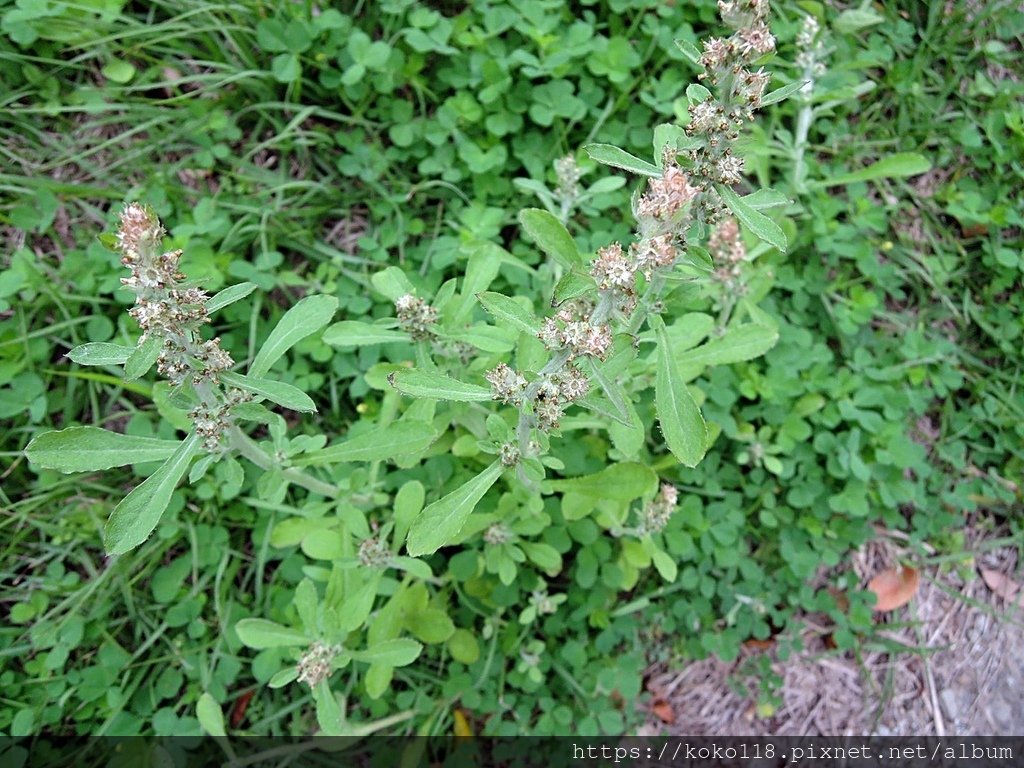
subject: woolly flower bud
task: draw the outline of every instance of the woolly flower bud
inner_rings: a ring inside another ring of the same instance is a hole
[[[643,533],[657,533],[664,529],[676,508],[678,500],[678,492],[675,487],[663,482],[655,499],[645,505],[640,527]]]
[[[598,257],[594,261],[591,267],[591,274],[598,283],[601,289],[606,290],[614,288],[627,291],[632,290],[634,286],[636,269],[623,251],[619,242],[598,250]]]
[[[535,405],[534,410],[537,420],[538,427],[544,431],[549,431],[555,429],[559,426],[559,421],[564,412],[564,410],[561,405],[556,399],[550,400],[538,400]]]
[[[584,373],[577,368],[569,366],[559,374],[558,381],[559,395],[560,399],[566,402],[572,402],[586,396],[590,388],[590,382]]]
[[[189,415],[193,422],[196,432],[203,440],[205,449],[212,452],[219,450],[222,436],[230,424],[227,404],[213,409],[202,404],[191,411]]]
[[[753,107],[759,107],[765,90],[770,81],[770,74],[761,69],[756,72],[751,72],[745,71],[742,73],[739,91],[739,96]]]
[[[662,178],[650,180],[647,192],[637,202],[637,213],[641,216],[665,220],[671,218],[693,200],[701,190],[689,184],[689,177],[675,164],[664,169]]]
[[[734,155],[726,155],[717,160],[715,166],[719,181],[724,184],[731,185],[739,183],[742,179],[742,175],[745,163],[743,159]]]
[[[493,399],[498,400],[505,404],[520,405],[522,401],[522,394],[527,385],[525,378],[519,373],[504,363],[499,363],[495,368],[486,373],[485,377],[492,387],[493,391]]]
[[[391,561],[392,557],[391,553],[388,549],[377,537],[372,537],[365,540],[360,544],[358,552],[358,559],[361,565],[368,568],[377,569],[384,569]]]
[[[716,101],[708,100],[689,106],[691,118],[688,128],[689,131],[699,133],[705,133],[709,131],[721,121],[721,109]]]
[[[432,338],[434,334],[433,328],[436,324],[438,317],[438,311],[422,300],[410,294],[406,294],[396,299],[395,304],[397,317],[402,328],[408,332],[414,340],[423,340]]]
[[[514,466],[519,463],[521,456],[518,446],[512,443],[506,443],[501,445],[499,452],[499,458],[503,466],[508,467]]]
[[[741,239],[738,225],[734,218],[726,218],[720,222],[708,241],[708,246],[714,260],[733,263],[743,261],[746,256],[746,251]]]
[[[156,216],[139,203],[130,203],[125,206],[120,215],[117,237],[117,244],[123,255],[129,257],[158,247],[164,235],[164,230]]]
[[[712,70],[719,69],[729,60],[731,53],[729,42],[721,38],[710,37],[702,43],[704,50],[700,58],[700,63],[705,69]]]
[[[677,257],[677,252],[671,235],[667,234],[643,239],[631,246],[631,254],[638,269],[650,280],[655,269],[668,268],[674,265]]]
[[[556,175],[558,180],[559,192],[562,198],[575,199],[579,194],[579,188],[578,183],[581,175],[578,166],[574,157],[569,155],[554,161]]]
[[[820,30],[820,24],[814,16],[808,15],[804,17],[801,30],[797,37],[796,42],[797,46],[803,49],[808,49],[812,47]]]
[[[485,530],[483,536],[485,543],[492,545],[500,545],[508,542],[514,538],[513,532],[506,526],[500,523],[494,523]]]
[[[775,50],[775,38],[763,23],[738,31],[739,43],[739,50],[743,56],[758,56],[769,53]]]
[[[318,641],[311,646],[301,658],[297,666],[298,672],[298,681],[306,683],[312,688],[328,677],[332,670],[332,662],[341,650],[339,646],[331,645]]]

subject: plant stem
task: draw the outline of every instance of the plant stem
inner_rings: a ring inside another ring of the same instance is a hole
[[[277,459],[266,452],[237,426],[232,426],[227,432],[229,445],[260,468],[268,471],[279,468],[279,463]],[[301,486],[314,493],[330,498],[336,497],[339,491],[335,486],[319,480],[296,468],[282,469],[282,475],[289,482]]]

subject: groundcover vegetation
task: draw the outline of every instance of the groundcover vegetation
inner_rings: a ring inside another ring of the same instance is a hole
[[[745,642],[760,641],[758,715],[768,718],[782,696],[768,663],[798,649],[806,614],[826,615],[833,652],[847,655],[878,641],[876,597],[846,566],[850,553],[882,532],[901,537],[904,566],[972,567],[962,536],[968,521],[1020,534],[1024,430],[1021,365],[1024,19],[1014,3],[835,4],[613,0],[494,0],[490,2],[241,3],[18,0],[0,14],[3,270],[0,274],[0,416],[3,420],[3,609],[0,729],[9,734],[371,733],[585,734],[634,732],[647,715],[646,668],[712,656],[736,660]]]

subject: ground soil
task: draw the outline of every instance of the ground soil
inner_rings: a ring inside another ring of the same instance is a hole
[[[777,647],[745,648],[740,659],[730,664],[714,659],[652,669],[648,687],[655,702],[645,733],[732,735],[1024,735],[1024,587],[1008,595],[1024,578],[1016,546],[994,546],[992,526],[984,526],[969,537],[974,558],[956,567],[939,564],[920,568],[921,584],[912,602],[891,612],[877,614],[877,636],[854,653],[830,648],[828,618],[808,616],[802,636],[805,649],[782,662]],[[782,678],[781,703],[773,712],[757,706],[758,679],[742,671],[752,669],[751,656],[768,654],[773,670]],[[846,568],[855,570],[866,585],[871,575],[890,564],[899,545],[886,535],[860,551]],[[997,595],[981,576],[983,571],[1000,574],[1005,580]]]

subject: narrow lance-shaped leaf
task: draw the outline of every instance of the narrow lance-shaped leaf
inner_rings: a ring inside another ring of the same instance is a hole
[[[253,292],[257,287],[255,283],[249,282],[244,282],[229,287],[222,290],[209,299],[205,304],[205,308],[208,313],[212,313],[244,298]]]
[[[548,256],[556,260],[567,270],[582,264],[582,258],[575,242],[562,223],[548,211],[533,208],[520,211],[519,218],[520,224],[531,241],[535,244]]]
[[[329,345],[344,348],[358,347],[379,344],[410,341],[410,336],[402,331],[382,327],[378,325],[359,321],[342,321],[329,326],[322,335],[322,340]]]
[[[135,348],[104,342],[93,342],[77,346],[67,353],[67,357],[74,362],[82,366],[120,365],[125,363],[133,352]]]
[[[164,346],[164,339],[152,333],[144,339],[131,353],[125,362],[124,373],[125,379],[129,381],[137,379],[146,373],[156,362]]]
[[[249,648],[260,650],[270,648],[304,646],[310,644],[310,639],[304,632],[263,619],[255,618],[247,618],[239,621],[235,626],[235,630],[242,643]]]
[[[761,100],[761,106],[764,107],[784,100],[801,89],[808,81],[802,80],[781,87],[770,92],[764,95]]]
[[[536,316],[517,301],[502,294],[493,292],[482,292],[476,296],[484,307],[499,323],[511,326],[521,331],[534,335],[540,330],[540,323]]]
[[[43,433],[32,440],[26,448],[26,454],[30,461],[40,466],[66,473],[93,471],[166,459],[179,447],[180,442],[153,438],[127,435],[89,426],[79,426]]]
[[[405,666],[412,663],[421,653],[423,646],[419,642],[406,638],[383,641],[372,646],[365,651],[353,652],[352,656],[355,660],[388,665],[394,667]]]
[[[466,402],[477,401],[486,401],[492,399],[492,391],[487,388],[459,381],[443,374],[419,370],[396,371],[388,375],[388,382],[402,393],[415,397],[438,400],[462,401]]]
[[[787,250],[788,245],[786,237],[779,225],[757,210],[739,196],[729,187],[719,184],[716,188],[723,200],[741,222],[746,226],[759,238],[783,252]]]
[[[605,144],[589,144],[583,147],[590,157],[594,160],[605,165],[623,169],[638,174],[653,177],[661,177],[662,172],[656,165],[640,159],[617,147]]]
[[[408,553],[414,557],[432,553],[454,541],[477,504],[501,475],[504,466],[499,461],[495,461],[484,471],[455,490],[426,507],[412,525],[407,542]]]
[[[330,321],[338,306],[338,301],[335,297],[323,295],[306,296],[285,313],[261,348],[252,362],[248,372],[250,376],[261,377],[267,373],[276,361],[298,342],[321,329]]]
[[[104,529],[105,546],[109,555],[123,554],[140,545],[147,539],[159,522],[169,503],[176,486],[186,472],[191,460],[199,450],[200,440],[197,434],[193,432],[183,441],[175,452],[164,464],[132,491],[115,507]]]
[[[664,324],[659,322],[657,327],[658,345],[658,354],[655,390],[655,402],[658,419],[662,433],[670,450],[682,464],[691,467],[696,466],[706,454],[707,430],[706,425],[698,407],[677,370]]]
[[[922,155],[915,153],[897,153],[876,162],[860,170],[825,179],[817,183],[816,186],[829,187],[888,178],[899,178],[923,174],[930,170],[932,166],[930,161]]]
[[[391,460],[397,457],[419,452],[429,447],[437,437],[434,427],[424,422],[416,421],[398,421],[387,426],[350,439],[336,445],[295,457],[293,461],[294,466],[302,466],[346,462]]]
[[[262,397],[284,407],[301,412],[316,412],[315,404],[310,397],[293,385],[282,382],[242,375],[232,372],[222,372],[219,377],[226,383]]]

